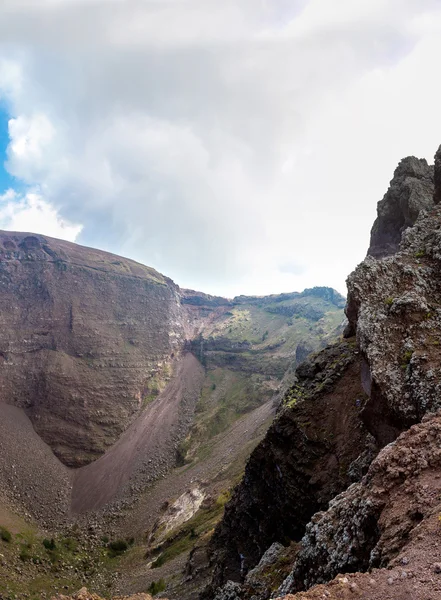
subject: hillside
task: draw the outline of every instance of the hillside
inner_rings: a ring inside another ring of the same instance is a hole
[[[284,390],[293,382],[296,365],[311,351],[321,348],[342,333],[344,299],[330,288],[314,288],[303,292],[263,297],[219,298],[181,288],[154,270],[118,256],[35,234],[0,232],[0,367],[1,371],[0,402],[1,424],[0,507],[4,514],[19,514],[25,520],[5,545],[5,559],[0,566],[0,594],[24,594],[31,579],[33,592],[55,590],[57,579],[63,579],[69,590],[88,580],[101,592],[116,582],[112,571],[122,568],[125,584],[139,591],[157,576],[146,559],[145,531],[149,531],[149,552],[165,563],[166,576],[170,578],[188,554],[198,539],[208,536],[221,517],[232,486],[240,479],[247,458],[269,425]],[[167,507],[185,502],[189,491],[202,499],[185,514],[196,521],[196,537],[189,536],[184,520],[177,520],[166,536],[157,534],[161,519],[167,518]],[[134,539],[130,549],[108,562],[106,544],[99,539]],[[54,539],[60,555],[41,546],[45,538]],[[19,559],[24,543],[31,559]],[[86,573],[105,569],[97,579]],[[70,545],[85,548],[83,553],[70,550]],[[69,577],[71,567],[77,575]],[[174,535],[179,543],[171,544]]]

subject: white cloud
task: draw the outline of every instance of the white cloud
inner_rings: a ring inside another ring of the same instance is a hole
[[[60,218],[56,211],[36,193],[29,192],[25,195],[19,195],[14,190],[10,189],[0,196],[0,228],[13,231],[22,232],[30,232],[44,234],[52,237],[59,238],[74,242],[77,238],[81,231],[82,225],[74,225]]]
[[[141,0],[3,0],[0,9],[0,93],[11,112],[8,169],[17,178],[38,191],[53,219],[84,225],[78,241],[124,254],[151,265],[175,279],[181,285],[223,294],[276,292],[328,284],[344,291],[344,278],[364,255],[377,201],[381,198],[399,158],[411,153],[431,158],[441,138],[439,111],[441,93],[435,72],[441,50],[439,1],[433,0],[359,0],[297,0],[162,0],[148,3]]]

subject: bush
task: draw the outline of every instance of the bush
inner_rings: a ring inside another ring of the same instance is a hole
[[[128,549],[128,545],[126,541],[121,539],[109,543],[108,547],[109,551],[109,554],[111,557],[115,557],[120,555],[124,553]]]
[[[0,539],[3,541],[8,543],[11,542],[12,536],[10,532],[5,528],[4,527],[0,527]]]
[[[165,580],[161,578],[158,582],[154,581],[149,585],[148,592],[153,596],[165,590],[166,589],[166,585]]]
[[[50,550],[51,551],[55,549],[56,548],[56,544],[53,538],[49,539],[51,540],[45,538],[42,543],[46,550]]]

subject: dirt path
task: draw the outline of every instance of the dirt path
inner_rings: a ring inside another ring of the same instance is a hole
[[[198,399],[203,378],[203,368],[194,356],[188,352],[182,359],[178,365],[173,378],[162,394],[146,408],[140,417],[126,430],[118,441],[98,460],[76,471],[74,476],[71,507],[74,514],[101,508],[118,495],[130,480],[131,476],[137,471],[142,474],[142,481],[154,479],[174,463],[177,442],[184,432],[188,419]]]

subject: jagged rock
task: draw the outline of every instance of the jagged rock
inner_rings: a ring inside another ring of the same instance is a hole
[[[231,581],[227,581],[217,592],[213,600],[240,600],[242,590],[241,585],[236,582]]]
[[[384,197],[377,205],[378,216],[371,230],[371,237],[368,255],[378,258],[390,255],[397,251],[404,230],[414,224],[420,211],[430,209],[433,205],[434,183],[433,185],[434,171],[433,167],[428,165],[426,160],[413,157],[407,157],[400,162],[390,183],[390,187]]]
[[[419,421],[426,412],[440,407],[441,382],[434,372],[434,365],[438,364],[438,342],[441,331],[441,313],[438,308],[441,297],[441,285],[437,276],[441,265],[441,235],[439,229],[441,221],[441,208],[437,206],[428,214],[422,211],[414,227],[405,231],[399,252],[378,262],[369,256],[348,278],[348,306],[357,334],[357,341],[365,360],[370,399],[366,404],[363,415],[366,426],[382,445],[394,440],[400,432]]]
[[[224,577],[240,579],[240,574],[232,558],[258,545],[265,537],[268,514],[274,520],[275,538],[282,542],[280,524],[288,538],[296,540],[298,532],[306,529],[292,573],[278,593],[302,590],[316,583],[328,581],[338,573],[391,565],[419,521],[430,517],[439,501],[438,481],[434,486],[435,493],[422,483],[431,481],[430,468],[437,479],[441,477],[439,453],[440,418],[423,417],[441,408],[440,345],[441,336],[441,281],[438,275],[441,269],[441,207],[433,204],[433,169],[424,161],[412,157],[401,161],[388,192],[378,207],[378,218],[373,228],[369,255],[348,279],[347,335],[355,336],[360,356],[352,373],[364,390],[357,399],[359,425],[369,431],[347,471],[348,479],[359,480],[369,467],[368,475],[331,501],[329,511],[316,513],[308,526],[304,518],[304,501],[314,510],[318,496],[310,495],[309,481],[301,480],[298,472],[310,459],[309,446],[300,444],[292,429],[283,455],[295,458],[297,469],[283,469],[284,489],[276,484],[281,452],[277,452],[284,432],[277,429],[277,420],[250,459],[244,480],[237,490],[213,539],[214,585]],[[319,360],[312,356],[297,370],[304,391],[308,391],[297,406],[309,406],[311,415],[321,415],[322,421],[328,425],[327,414],[313,391],[320,381],[328,385]],[[337,579],[330,588],[322,587],[320,594],[300,593],[299,598],[345,598],[358,593],[357,583],[346,578]],[[297,485],[305,494],[301,498],[292,493]],[[222,543],[230,551],[227,558],[219,550]],[[339,453],[328,449],[328,462]],[[287,417],[287,412],[279,415],[279,426]],[[346,428],[347,441],[352,440],[353,432]],[[349,586],[340,593],[335,586]],[[359,597],[379,598],[383,595],[368,595]],[[431,556],[430,566],[436,562],[436,555]],[[376,458],[378,448],[386,449]],[[323,469],[329,474],[333,471],[328,466]],[[332,384],[325,393],[332,395]],[[250,551],[247,557],[252,564],[253,559]],[[257,458],[262,467],[258,473]],[[395,575],[390,585],[396,585]]]
[[[434,183],[435,187],[434,192],[434,203],[439,204],[441,200],[441,145],[437,151],[435,155],[434,174]]]
[[[433,511],[440,503],[441,477],[441,416],[430,415],[420,424],[403,433],[396,442],[385,447],[373,462],[365,478],[334,499],[326,512],[317,513],[308,526],[291,574],[278,591],[279,596],[311,587],[315,584],[327,582],[339,573],[360,571],[389,565],[409,543],[410,536],[423,520],[433,515]]]
[[[249,460],[244,477],[226,508],[225,515],[212,540],[212,562],[214,573],[212,586],[204,593],[206,598],[212,597],[214,589],[228,580],[242,581],[247,572],[257,564],[265,549],[275,542],[301,538],[306,524],[315,512],[349,484],[348,470],[355,459],[365,450],[368,437],[359,416],[364,397],[359,376],[359,356],[351,343],[345,342],[326,349],[308,359],[308,366],[298,369],[299,382],[286,394],[284,406],[262,442],[256,449]]]
[[[253,600],[263,600],[269,598],[271,591],[273,569],[285,550],[284,546],[278,542],[274,542],[264,553],[257,566],[248,572],[244,581],[243,587],[248,598],[252,593]]]
[[[284,546],[278,542],[275,542],[269,547],[263,555],[258,564],[255,568],[248,572],[246,579],[245,578],[246,583],[251,583],[257,574],[271,565],[275,563],[280,556],[281,552],[284,550]]]

